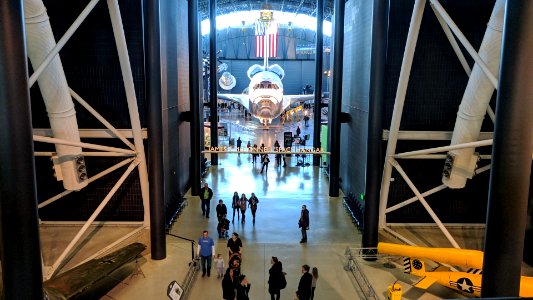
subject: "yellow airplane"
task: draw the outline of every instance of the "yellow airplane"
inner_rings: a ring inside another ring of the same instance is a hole
[[[481,291],[482,274],[481,270],[483,265],[483,251],[449,248],[438,248],[422,247],[384,243],[378,243],[378,253],[383,254],[396,255],[404,257],[404,271],[421,278],[414,286],[422,289],[426,289],[434,283],[436,283],[455,290],[470,296],[481,297]],[[431,271],[426,271],[424,258],[440,263],[471,268],[466,272],[461,272],[451,271],[448,267],[441,266]],[[533,277],[521,276],[519,297],[533,297]]]

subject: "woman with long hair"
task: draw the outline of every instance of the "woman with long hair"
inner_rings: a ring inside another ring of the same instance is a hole
[[[239,201],[239,204],[242,217],[241,222],[242,223],[246,222],[245,221],[245,214],[248,203],[248,200],[244,193],[243,192]]]
[[[310,300],[313,300],[314,298],[314,294],[316,287],[317,281],[319,276],[318,273],[318,269],[315,267],[313,267],[312,270],[312,283],[311,288],[312,286],[311,292],[311,296]]]
[[[232,223],[234,222],[235,212],[237,212],[238,222],[240,219],[240,215],[239,196],[237,191],[235,191],[232,200],[232,204],[233,214]]]

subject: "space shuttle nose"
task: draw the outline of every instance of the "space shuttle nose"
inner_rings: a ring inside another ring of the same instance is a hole
[[[251,81],[252,77],[253,79],[253,76],[260,72],[264,71],[264,68],[256,63],[249,68],[247,72],[247,75]]]

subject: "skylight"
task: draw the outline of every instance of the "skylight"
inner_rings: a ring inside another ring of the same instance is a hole
[[[254,29],[254,25],[259,16],[259,10],[254,10],[250,11],[239,11],[224,15],[218,16],[216,20],[217,26],[217,30],[220,30],[228,28],[239,28]],[[287,12],[274,11],[274,18],[278,23],[281,28],[287,28],[292,26],[294,28],[304,28],[316,31],[316,17],[313,17],[306,15]],[[201,21],[201,29],[202,35],[208,35],[210,31],[210,23],[208,19]],[[330,37],[332,30],[332,25],[330,21],[323,21],[323,31],[324,35]]]

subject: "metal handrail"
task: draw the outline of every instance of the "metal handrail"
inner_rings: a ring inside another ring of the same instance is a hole
[[[366,299],[371,299],[378,300],[379,298],[374,290],[372,286],[362,271],[357,262],[356,257],[371,258],[375,258],[375,254],[361,254],[365,249],[369,250],[368,253],[375,252],[376,248],[359,248],[359,254],[353,256],[351,249],[347,246],[345,253],[348,259],[348,263],[347,268],[351,271]]]
[[[191,259],[194,260],[195,258],[194,252],[194,248],[195,240],[194,240],[187,238],[176,235],[169,233],[166,234],[180,239],[186,240],[191,242]]]

